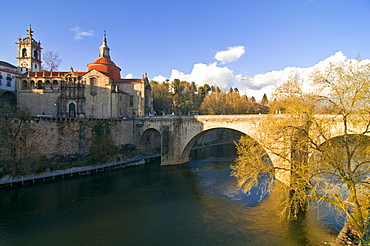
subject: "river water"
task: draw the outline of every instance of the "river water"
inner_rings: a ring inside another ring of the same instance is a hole
[[[118,170],[104,172],[79,178],[55,181],[38,185],[12,189],[0,190],[0,245],[174,245],[178,246],[185,245],[278,245],[290,246],[297,245],[324,245],[332,240],[340,226],[327,211],[318,210],[304,215],[299,220],[292,222],[281,221],[276,214],[276,198],[280,194],[273,193],[260,201],[260,195],[255,193],[247,197],[236,188],[235,178],[230,176],[230,165],[235,157],[222,155],[223,149],[203,149],[192,153],[193,160],[186,164],[170,166],[160,166],[160,162]]]

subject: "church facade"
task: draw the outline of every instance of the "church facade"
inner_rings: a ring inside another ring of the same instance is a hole
[[[145,73],[142,78],[136,79],[123,79],[120,75],[121,69],[110,59],[110,50],[107,44],[106,34],[104,34],[103,42],[99,49],[99,56],[95,61],[87,65],[87,71],[83,72],[75,72],[71,66],[70,71],[45,71],[41,69],[42,62],[41,57],[42,48],[41,43],[34,40],[33,36],[33,32],[30,25],[26,38],[19,38],[17,44],[18,48],[17,65],[20,75],[18,82],[17,95],[17,103],[21,109],[27,109],[34,116],[72,118],[121,118],[148,115],[152,110],[153,105],[152,100],[150,83]]]

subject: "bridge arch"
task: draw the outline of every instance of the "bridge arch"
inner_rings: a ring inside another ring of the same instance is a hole
[[[344,138],[344,135],[339,135],[331,138],[321,143],[320,148],[328,151],[322,152],[315,151],[308,156],[308,161],[313,164],[320,163],[321,159],[325,159],[327,163],[328,162],[337,162],[335,163],[350,161],[345,158],[351,158],[352,165],[359,164],[355,162],[362,162],[365,157],[368,153],[370,146],[370,136],[366,135],[358,134],[349,134],[348,136],[349,142],[347,147]],[[348,149],[350,157],[346,156],[346,146]]]
[[[160,131],[154,128],[147,128],[143,133],[140,138],[139,144],[138,148],[144,151],[149,151],[155,153],[160,153],[161,149],[161,135]]]
[[[210,128],[206,130],[202,131],[198,133],[194,136],[188,142],[185,146],[183,150],[182,149],[181,159],[187,159],[189,156],[192,149],[200,138],[205,135],[212,132],[212,131],[221,130],[221,131],[225,130],[230,132],[232,131],[239,134],[235,134],[238,135],[233,138],[239,138],[234,140],[238,140],[242,135],[246,135],[246,134],[238,130],[232,128],[220,127],[216,127],[214,128]],[[218,138],[221,140],[222,140],[222,136]]]
[[[234,129],[232,128],[219,127],[215,128],[210,128],[195,135],[187,144],[183,150],[181,155],[181,159],[185,159],[189,158],[190,153],[193,148],[200,138],[206,134],[216,130],[225,130],[229,132],[230,133],[237,133],[232,136],[228,135],[225,140],[227,141],[223,141],[222,137],[220,137],[221,144],[224,143],[230,143],[231,138],[233,141],[239,141],[241,137],[246,137],[250,139],[255,142],[255,146],[258,147],[253,150],[258,150],[258,153],[254,153],[257,155],[255,156],[259,156],[269,165],[273,165],[272,161],[270,157],[267,153],[265,149],[251,136],[239,130]]]
[[[141,146],[153,140],[148,140],[148,137],[154,128],[160,135],[161,141],[161,164],[164,165],[180,164],[189,161],[189,154],[191,149],[200,137],[212,129],[228,129],[239,132],[254,138],[256,126],[261,119],[261,115],[225,115],[219,116],[198,115],[194,116],[175,116],[169,117],[165,116],[149,117],[142,117],[136,124],[136,129],[139,130],[138,135],[139,136],[137,144]]]

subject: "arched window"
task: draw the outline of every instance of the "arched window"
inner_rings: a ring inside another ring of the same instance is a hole
[[[34,52],[34,58],[37,59],[38,59],[38,51],[36,49]]]
[[[27,90],[28,88],[28,84],[26,80],[23,80],[21,85],[21,89],[23,90]]]
[[[39,89],[43,89],[42,85],[42,81],[40,79],[37,83],[37,87],[35,88]]]
[[[59,89],[59,84],[57,80],[54,80],[52,83],[52,89],[55,90]]]
[[[28,49],[24,48],[22,50],[22,57],[27,57],[27,50]]]
[[[69,117],[71,118],[75,118],[76,116],[76,107],[75,103],[70,103],[69,106]]]
[[[95,77],[91,77],[90,80],[90,93],[92,96],[96,96],[97,94],[97,82]]]
[[[47,90],[51,89],[51,84],[49,80],[46,80],[44,84],[44,88]]]

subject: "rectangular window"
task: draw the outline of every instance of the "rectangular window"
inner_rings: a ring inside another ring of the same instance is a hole
[[[134,102],[133,98],[134,100],[133,96],[130,96],[129,99],[129,106],[132,107],[134,106],[133,100]]]
[[[95,77],[91,77],[90,80],[90,94],[93,96],[97,95],[96,79]]]
[[[95,82],[96,78],[92,77],[91,79],[90,77],[90,83],[91,87],[95,86]]]
[[[12,78],[10,74],[7,74],[6,80],[7,80],[6,86],[8,87],[12,86],[11,85]]]

